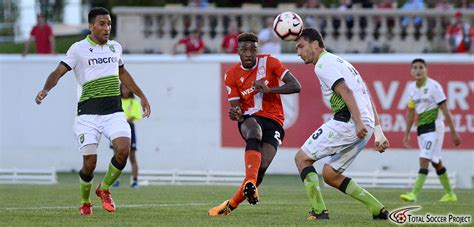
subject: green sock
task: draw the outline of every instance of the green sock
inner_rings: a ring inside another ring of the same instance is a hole
[[[451,194],[453,193],[452,189],[450,185],[448,176],[447,172],[444,173],[438,176],[441,184],[442,184],[443,187],[445,192]]]
[[[108,190],[110,186],[114,183],[116,179],[118,179],[121,174],[121,170],[118,169],[111,163],[110,162],[108,170],[101,184],[100,188],[106,190]]]
[[[377,215],[381,212],[380,211],[384,206],[374,197],[367,191],[359,186],[355,181],[351,179],[348,184],[346,189],[345,192],[353,198],[365,204],[372,213],[373,215]]]
[[[304,180],[305,189],[306,189],[312,208],[316,213],[320,213],[324,210],[327,210],[322,196],[317,173],[313,172],[309,172],[311,173],[307,174]]]
[[[92,182],[92,179],[90,182],[86,182],[81,179],[80,178],[80,182],[81,198],[81,202],[82,204],[87,203],[91,203],[90,198],[90,194]]]
[[[427,174],[421,173],[419,173],[417,178],[415,182],[415,184],[412,190],[412,194],[413,193],[417,196],[420,192],[426,180],[427,176]]]

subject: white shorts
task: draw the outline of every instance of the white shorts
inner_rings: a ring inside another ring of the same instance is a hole
[[[93,144],[98,144],[100,140],[102,134],[111,141],[119,137],[131,137],[131,130],[129,125],[123,112],[116,112],[116,113],[105,115],[82,115],[76,116],[74,124],[74,130],[80,149],[86,145]]]
[[[306,141],[301,148],[309,157],[316,161],[329,156],[331,158],[326,162],[336,170],[343,173],[355,158],[363,149],[373,134],[373,128],[366,126],[368,131],[366,137],[360,140],[356,135],[356,128],[353,121],[345,122],[338,121],[331,119],[315,131]]]
[[[437,131],[422,134],[418,136],[418,143],[420,150],[420,158],[424,158],[429,160],[434,163],[438,164],[440,162],[441,158],[441,154],[444,138],[444,130],[435,130]]]

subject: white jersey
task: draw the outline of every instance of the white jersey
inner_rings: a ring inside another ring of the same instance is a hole
[[[341,96],[334,92],[335,86],[341,82],[344,81],[348,87],[352,90],[358,107],[361,114],[362,121],[369,126],[373,128],[375,123],[373,110],[370,96],[365,83],[358,72],[350,63],[339,57],[329,52],[323,52],[319,57],[314,69],[316,75],[319,79],[323,95],[329,102],[333,113],[336,115],[342,112],[348,112],[348,109],[344,101]]]
[[[119,69],[124,64],[122,58],[122,47],[118,42],[110,40],[104,45],[96,44],[88,35],[86,38],[72,45],[67,52],[66,57],[61,63],[68,68],[68,70],[74,69],[75,76],[78,83],[78,96],[79,101],[78,106],[78,115],[85,114],[95,114],[102,115],[109,114],[121,111]]]
[[[408,85],[409,94],[409,99],[408,108],[414,108],[418,116],[417,126],[426,125],[435,122],[437,128],[444,129],[444,122],[443,124],[444,117],[439,112],[439,105],[446,101],[446,96],[440,84],[436,81],[430,78],[427,78],[424,83],[424,84],[417,88],[415,81]]]

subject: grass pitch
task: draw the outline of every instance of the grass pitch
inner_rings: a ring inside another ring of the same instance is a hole
[[[260,197],[260,204],[252,206],[244,202],[230,216],[222,217],[209,217],[207,213],[208,209],[219,204],[230,197],[235,191],[237,187],[223,186],[145,186],[138,189],[131,189],[128,184],[129,175],[122,176],[121,187],[110,189],[118,210],[114,213],[109,213],[102,209],[101,204],[95,194],[91,193],[94,215],[86,217],[80,216],[78,208],[80,201],[78,174],[59,174],[59,184],[46,186],[36,185],[0,185],[0,226],[49,226],[54,225],[69,226],[177,226],[260,225],[293,225],[365,226],[386,226],[392,224],[387,221],[372,221],[371,215],[364,205],[333,188],[323,187],[323,195],[330,214],[330,221],[307,221],[306,217],[310,207],[303,185],[298,176],[283,176],[271,175],[267,176],[259,189]],[[456,203],[443,203],[437,202],[443,194],[443,190],[423,190],[416,203],[406,203],[399,200],[399,195],[408,189],[372,189],[367,189],[390,210],[409,205],[419,205],[423,208],[416,212],[421,215],[428,213],[435,214],[474,214],[474,190],[455,190],[460,200]],[[104,176],[97,174],[94,181],[94,187]]]

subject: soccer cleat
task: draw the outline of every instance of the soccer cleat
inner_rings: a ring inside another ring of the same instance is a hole
[[[249,181],[245,183],[245,185],[243,191],[244,196],[246,197],[248,202],[253,205],[256,205],[258,202],[258,192],[257,188],[253,182]]]
[[[92,207],[91,203],[85,203],[81,205],[79,209],[80,210],[80,214],[84,216],[91,215],[93,214]]]
[[[96,189],[96,194],[102,201],[102,207],[109,212],[113,212],[116,210],[114,202],[110,194],[109,190],[105,190],[100,188],[100,184],[99,184]]]
[[[137,181],[133,181],[132,185],[131,183],[131,188],[134,189],[138,189],[139,187],[138,182]]]
[[[389,213],[387,209],[386,208],[383,208],[379,211],[381,212],[377,215],[373,215],[373,220],[387,220],[389,216]]]
[[[328,210],[324,210],[320,213],[318,214],[313,210],[309,212],[309,216],[308,216],[307,220],[325,220],[329,219],[329,215]]]
[[[208,215],[211,216],[226,216],[230,214],[232,209],[231,208],[229,204],[229,200],[227,200],[225,201],[219,205],[210,209],[208,212]]]
[[[444,195],[439,201],[440,202],[457,202],[457,198],[456,194],[452,193],[448,193]]]
[[[411,192],[410,192],[400,195],[400,199],[407,202],[416,202],[417,198],[415,194]]]

